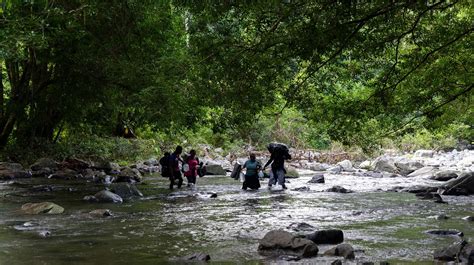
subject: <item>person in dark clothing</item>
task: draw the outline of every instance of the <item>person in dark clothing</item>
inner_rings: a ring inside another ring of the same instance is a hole
[[[182,158],[181,160],[180,156],[182,152],[182,147],[178,145],[175,150],[170,156],[169,162],[168,164],[170,175],[169,174],[170,184],[170,190],[172,190],[176,180],[178,180],[177,184],[178,188],[181,188],[183,181],[183,180],[179,166],[179,162],[183,163]]]
[[[284,167],[284,160],[291,159],[291,155],[288,152],[288,148],[270,148],[270,144],[268,148],[271,154],[269,161],[265,165],[263,169],[265,170],[266,167],[271,164],[270,178],[268,183],[268,187],[271,188],[278,180],[278,184],[282,186],[283,189],[287,189],[285,182],[285,175],[286,171]]]
[[[258,175],[258,171],[261,169],[261,165],[259,161],[256,160],[256,158],[255,154],[250,154],[249,159],[250,157],[250,159],[246,161],[242,167],[242,169],[246,168],[245,180],[243,183],[242,189],[245,190],[248,188],[253,189],[251,190],[256,190],[260,188],[260,183]]]
[[[170,171],[169,170],[169,164],[170,154],[169,152],[165,152],[163,157],[159,160],[159,164],[161,165],[161,173],[162,177],[167,177],[168,179]]]

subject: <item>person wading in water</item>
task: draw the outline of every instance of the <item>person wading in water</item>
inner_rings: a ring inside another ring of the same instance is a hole
[[[267,148],[271,154],[269,161],[265,165],[263,169],[264,171],[267,166],[271,164],[271,168],[270,177],[268,184],[269,190],[278,180],[278,184],[282,186],[283,189],[287,189],[285,182],[285,175],[286,171],[284,167],[284,160],[291,159],[291,155],[289,154],[288,149],[285,145],[281,144],[268,144]]]
[[[260,170],[261,166],[260,162],[256,160],[256,156],[252,152],[249,156],[250,159],[245,162],[242,168],[242,169],[246,168],[245,180],[242,187],[243,190],[247,190],[247,188],[249,188],[253,190],[256,190],[260,188],[260,183],[258,175],[258,170]]]
[[[196,156],[196,152],[195,150],[191,150],[188,157],[187,157],[185,161],[188,165],[188,170],[184,172],[185,177],[186,177],[188,182],[187,186],[190,187],[195,185],[198,174],[199,160]]]
[[[178,180],[177,187],[181,188],[183,181],[183,180],[179,166],[179,162],[183,163],[182,158],[181,160],[180,156],[182,152],[182,147],[178,145],[175,150],[170,156],[168,165],[170,173],[169,177],[170,183],[170,190],[172,190],[174,185],[175,185],[175,180]]]

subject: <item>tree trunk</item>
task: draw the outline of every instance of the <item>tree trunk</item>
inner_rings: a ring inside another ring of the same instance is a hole
[[[3,117],[4,113],[4,93],[3,76],[3,63],[1,63],[0,66],[0,120]]]

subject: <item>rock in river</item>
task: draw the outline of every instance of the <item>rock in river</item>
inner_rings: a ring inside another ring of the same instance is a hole
[[[93,196],[95,198],[97,202],[102,202],[109,203],[107,202],[114,203],[122,203],[123,201],[123,199],[118,195],[114,193],[107,190],[103,190],[98,192]],[[87,196],[85,197],[89,197],[91,196]]]
[[[27,203],[23,205],[22,204],[21,210],[23,213],[30,214],[59,214],[64,212],[64,208],[54,203],[50,202],[43,202],[39,203]]]
[[[21,165],[22,164],[14,163],[0,162],[0,180],[6,180],[20,178],[28,178],[32,176],[29,172],[25,171]]]
[[[330,229],[328,230],[321,230],[305,236],[305,238],[306,238],[312,241],[317,244],[338,244],[343,242],[344,238],[343,232],[342,230],[334,229]]]
[[[444,195],[473,195],[474,193],[474,172],[465,172],[467,173],[462,173],[459,177],[450,181],[444,185],[441,189],[442,190],[441,194]]]
[[[316,256],[318,252],[318,248],[316,244],[310,240],[304,238],[300,238],[296,237],[288,232],[281,230],[274,230],[267,233],[260,241],[258,248],[259,253],[263,255],[277,256],[284,255],[294,255],[302,257],[311,257]]]
[[[335,247],[330,249],[325,252],[324,251],[324,255],[331,256],[341,256],[345,258],[346,259],[354,259],[355,257],[354,251],[353,247],[349,244],[345,243],[341,244],[340,244]]]
[[[309,183],[325,183],[325,181],[324,174],[318,174],[314,175],[310,181],[307,182]]]
[[[343,188],[345,187],[339,186],[334,186],[324,191],[329,192],[346,193],[351,193],[354,191],[347,189]]]
[[[209,254],[201,253],[193,253],[195,254],[191,254],[182,258],[181,259],[181,260],[190,261],[209,261],[211,258]]]
[[[110,186],[111,191],[120,196],[121,198],[126,199],[136,196],[139,197],[143,197],[143,195],[134,184],[124,183],[115,183]]]
[[[474,246],[463,240],[463,241],[456,242],[442,249],[435,250],[434,255],[434,259],[442,261],[448,261],[461,262],[461,264],[474,264]]]

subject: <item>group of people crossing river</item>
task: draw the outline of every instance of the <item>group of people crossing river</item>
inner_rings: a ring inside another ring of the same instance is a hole
[[[271,166],[268,185],[269,190],[274,185],[278,183],[283,189],[287,189],[285,182],[285,175],[286,171],[284,167],[285,160],[292,159],[288,149],[285,144],[271,143],[266,147],[270,153],[270,158],[264,166],[257,160],[255,154],[251,153],[248,160],[239,169],[239,171],[245,169],[244,180],[242,186],[243,190],[251,189],[256,190],[261,187],[259,179],[267,167]],[[166,152],[159,162],[161,166],[161,175],[170,179],[169,189],[173,190],[175,184],[179,190],[183,184],[182,172],[187,180],[187,187],[194,187],[196,184],[196,180],[198,176],[202,177],[205,173],[205,169],[196,154],[196,150],[190,150],[189,154],[183,155],[183,147],[178,145],[173,153]]]

